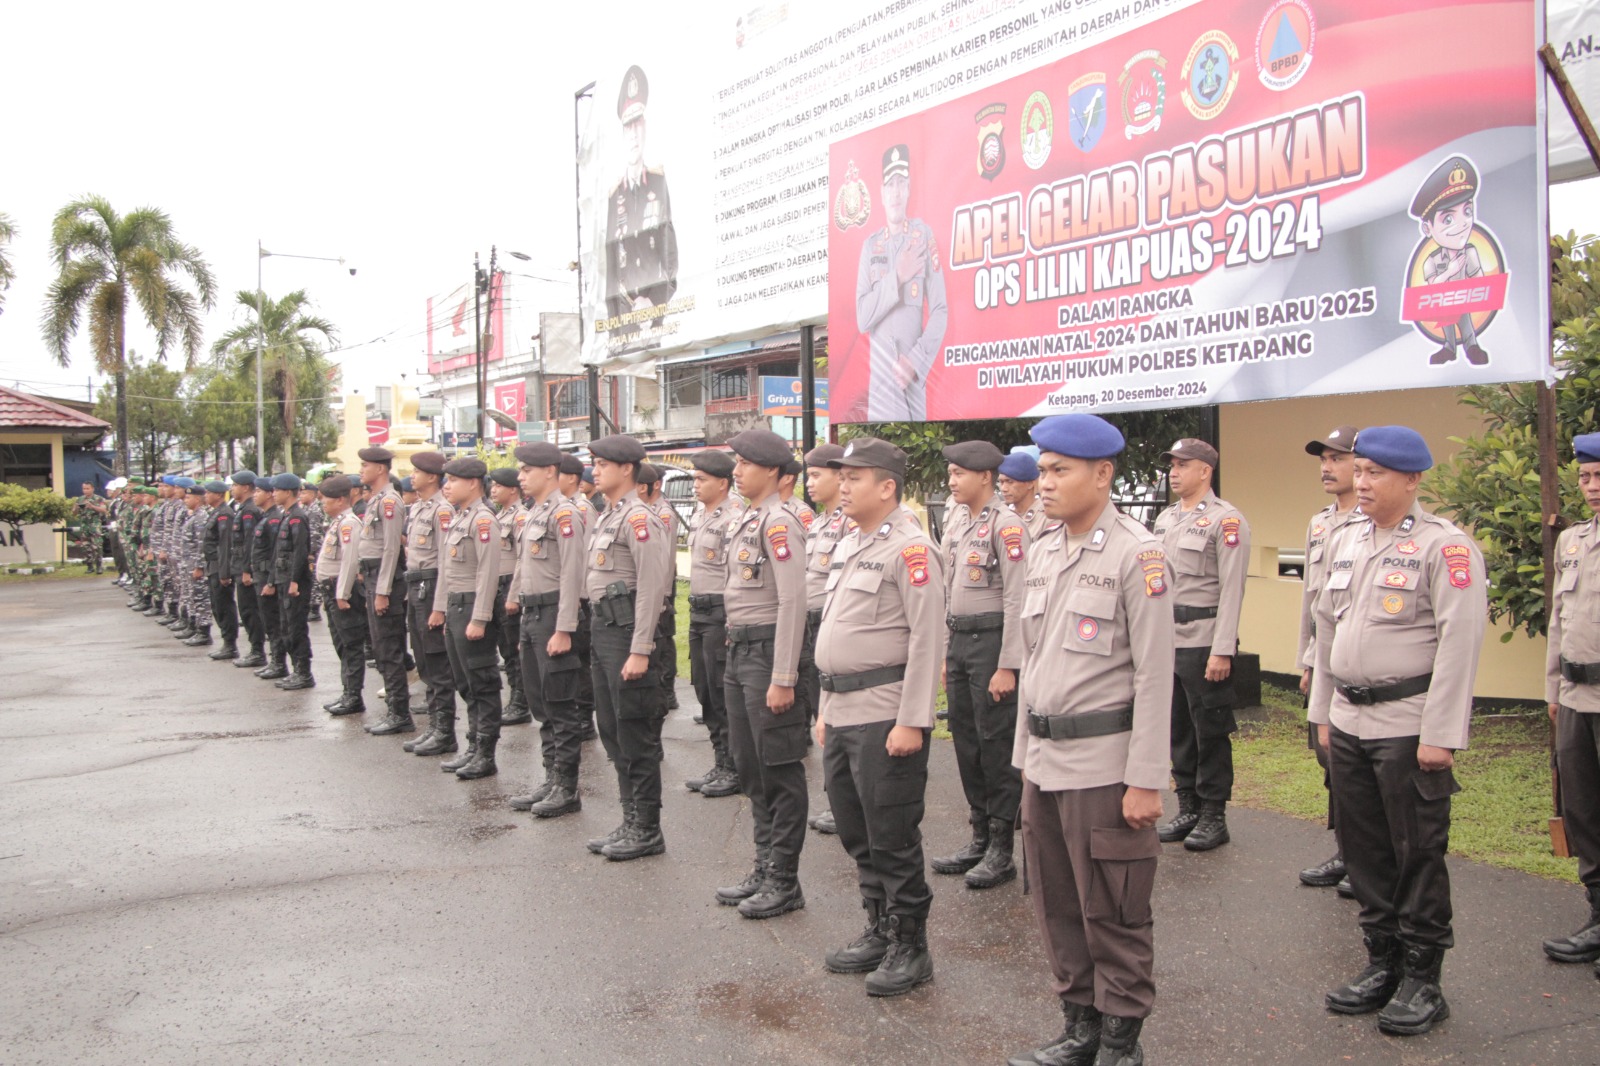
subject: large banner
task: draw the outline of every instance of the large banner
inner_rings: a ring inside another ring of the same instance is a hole
[[[833,421],[942,420],[1169,407],[1260,399],[1533,379],[1545,376],[1548,346],[1539,6],[1535,3],[1428,0],[1261,0],[1192,5],[1047,65],[832,144],[829,159],[829,370]]]
[[[1548,38],[1568,78],[1577,90],[1591,122],[1600,123],[1600,5],[1590,0],[1550,0],[1547,15]],[[1549,155],[1551,180],[1559,183],[1595,175],[1595,165],[1559,95],[1553,92],[1549,96]]]

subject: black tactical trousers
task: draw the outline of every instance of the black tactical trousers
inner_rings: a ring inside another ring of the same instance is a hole
[[[406,589],[403,568],[397,568],[388,608],[384,614],[377,614],[375,588],[382,560],[362,560],[360,567],[367,603],[368,627],[371,645],[378,672],[384,683],[386,703],[392,714],[403,716],[410,715],[409,689],[405,665],[406,611],[400,600]]]
[[[523,692],[524,685],[520,657],[520,628],[515,619],[506,614],[505,603],[510,590],[511,574],[500,576],[498,583],[495,608],[495,620],[499,628],[498,651],[505,675],[507,687],[514,698]]]
[[[335,583],[330,581],[319,583],[323,591],[322,601],[325,607],[325,616],[333,646],[339,660],[342,692],[345,696],[360,697],[364,686],[365,665],[364,650],[367,637],[367,615],[363,591],[358,583],[352,590],[348,609],[340,609],[337,604]]]
[[[497,661],[499,627],[492,617],[483,623],[484,635],[476,640],[469,639],[466,630],[472,619],[476,597],[474,592],[448,594],[446,610],[445,640],[455,688],[467,706],[469,739],[497,739],[500,733],[502,708],[501,683]]]
[[[312,655],[309,633],[309,612],[313,591],[313,584],[309,581],[299,586],[299,595],[289,595],[288,583],[277,586],[280,611],[280,621],[283,637],[283,652],[298,673],[309,673]]]
[[[1567,706],[1560,706],[1555,727],[1564,823],[1568,842],[1580,861],[1578,871],[1582,884],[1591,889],[1600,889],[1600,713],[1580,713]]]
[[[589,600],[581,600],[577,631],[573,635],[573,653],[578,655],[581,665],[577,702],[579,714],[586,722],[594,716],[596,708],[592,666],[592,614]]]
[[[251,648],[260,648],[264,637],[260,612],[257,586],[244,584],[240,575],[235,575],[233,579],[236,599],[239,625],[244,631]]]
[[[634,626],[607,624],[595,618],[592,623],[592,674],[597,726],[603,746],[616,769],[621,800],[644,810],[661,808],[661,730],[665,712],[660,679],[652,664],[641,678],[625,682],[620,674],[633,640]]]
[[[548,643],[556,629],[558,605],[521,606],[519,630],[519,664],[523,688],[533,717],[538,722],[542,759],[557,773],[575,775],[580,767],[582,736],[586,722],[579,712],[576,699],[582,665],[574,650],[553,659],[548,652]]]
[[[736,641],[729,646],[724,685],[731,749],[743,794],[750,798],[754,828],[754,842],[758,852],[769,849],[774,862],[791,871],[796,869],[805,837],[808,808],[808,785],[803,761],[807,748],[807,727],[804,708],[796,701],[780,715],[768,709],[767,696],[773,673],[773,640]]]
[[[1195,792],[1202,801],[1225,802],[1230,800],[1234,777],[1232,756],[1231,735],[1237,728],[1235,712],[1237,701],[1231,678],[1222,682],[1208,682],[1204,676],[1211,648],[1177,648],[1175,660],[1175,679],[1170,729],[1172,774],[1177,790]]]
[[[798,665],[798,678],[795,696],[796,702],[802,705],[808,725],[814,723],[819,709],[820,693],[820,681],[814,658],[815,645],[821,617],[821,608],[808,610]]]
[[[727,750],[729,745],[729,727],[724,682],[728,653],[726,641],[726,621],[724,608],[719,605],[701,610],[691,610],[689,632],[691,679],[711,741],[717,750]]]
[[[1017,714],[1016,690],[998,704],[991,697],[987,688],[998,666],[1002,637],[1002,629],[979,631],[951,631],[947,648],[946,683],[949,728],[954,742],[958,770],[969,809],[969,823],[984,826],[989,819],[1014,823],[1021,795],[1021,773],[1011,765]]]
[[[863,898],[884,901],[888,914],[926,917],[933,895],[927,884],[920,824],[924,813],[929,751],[926,729],[922,748],[912,756],[888,756],[886,740],[896,722],[887,720],[862,725],[826,726],[824,750],[825,785],[841,843],[857,865],[860,892]]]
[[[1324,773],[1324,786],[1328,793],[1327,816],[1327,828],[1334,830],[1337,826],[1336,811],[1331,782],[1330,756],[1318,743],[1318,725],[1308,722],[1308,744]]]
[[[1340,819],[1336,831],[1355,895],[1361,906],[1360,921],[1363,931],[1398,936],[1407,943],[1427,947],[1453,947],[1452,906],[1446,861],[1452,796],[1459,788],[1451,770],[1422,771],[1417,764],[1418,736],[1364,740],[1330,727],[1331,774]]]
[[[207,583],[212,615],[220,636],[226,642],[236,641],[239,627],[234,596],[236,581],[223,586],[221,574],[208,574]]]
[[[677,671],[676,618],[674,596],[669,594],[664,600],[663,608],[658,618],[651,662],[652,669],[657,672],[666,707],[670,707],[675,701],[675,688]]]
[[[430,628],[428,622],[437,585],[437,570],[406,571],[405,580],[405,612],[413,656],[421,679],[425,685],[427,708],[430,715],[442,715],[443,727],[453,731],[455,718],[455,682],[447,649],[444,627]]]
[[[282,603],[286,596],[286,590],[275,589],[273,594],[258,593],[257,600],[259,621],[264,639],[270,644],[272,654],[277,657],[283,656],[285,652],[282,618]]]

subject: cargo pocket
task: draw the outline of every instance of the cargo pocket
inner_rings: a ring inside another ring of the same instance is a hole
[[[786,765],[801,761],[807,754],[809,731],[803,720],[769,725],[761,733],[761,753],[763,765],[773,767]],[[797,701],[796,710],[803,712]]]
[[[544,697],[548,702],[568,702],[576,699],[579,685],[579,676],[582,664],[578,655],[570,653],[548,659],[544,681]]]
[[[625,720],[649,719],[659,716],[665,702],[661,688],[659,674],[654,670],[648,670],[638,679],[620,681],[618,718]]]
[[[1432,802],[1446,800],[1462,790],[1451,769],[1446,769],[1435,771],[1424,770],[1419,767],[1413,774],[1413,780],[1418,793],[1424,801]]]
[[[1106,827],[1091,829],[1090,852],[1093,867],[1091,889],[1084,916],[1092,920],[1109,922],[1131,928],[1143,927],[1151,922],[1151,900],[1160,845],[1155,829],[1123,829]]]
[[[1237,730],[1235,711],[1237,704],[1237,697],[1231,677],[1223,682],[1207,682],[1202,680],[1203,688],[1201,696],[1202,713],[1196,730],[1203,736],[1217,738],[1228,736]]]
[[[879,778],[873,785],[873,800],[877,810],[877,817],[869,817],[868,822],[872,827],[870,845],[876,851],[895,851],[909,846],[916,838],[925,807],[926,773],[922,772],[902,772]]]

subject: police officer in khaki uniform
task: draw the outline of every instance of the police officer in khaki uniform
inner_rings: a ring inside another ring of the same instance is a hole
[[[958,768],[969,809],[971,841],[951,856],[932,859],[932,868],[940,874],[965,874],[968,887],[982,890],[1014,879],[1013,831],[1020,795],[1020,777],[1010,763],[1017,708],[1017,671],[1021,669],[1023,648],[1020,620],[1029,537],[1022,519],[997,493],[994,480],[1005,455],[989,441],[967,441],[945,447],[949,493],[942,550],[948,587],[948,644],[945,657],[945,688]]]
[[[1038,495],[1037,486],[1039,471],[1036,459],[1027,451],[1014,450],[1005,456],[998,470],[997,485],[1000,494],[1009,506],[1021,516],[1031,540],[1038,540],[1043,534],[1049,521]]]
[[[517,539],[526,516],[519,484],[518,467],[508,466],[490,470],[490,499],[495,510],[497,530],[499,585],[496,597],[500,657],[509,693],[502,716],[502,726],[524,724],[533,720],[524,692],[523,675],[520,660],[520,626],[507,617],[506,605],[517,560]]]
[[[516,566],[505,606],[508,616],[519,621],[520,665],[532,715],[539,723],[540,747],[546,780],[528,794],[511,798],[512,809],[530,810],[537,818],[558,817],[581,809],[577,781],[581,758],[582,721],[576,703],[581,662],[574,650],[572,636],[579,624],[585,564],[584,549],[586,530],[584,513],[559,488],[560,451],[553,444],[535,443],[515,447],[520,489],[528,501],[517,533]]]
[[[816,728],[823,752],[825,782],[840,841],[855,862],[868,927],[853,942],[825,953],[825,967],[836,973],[869,972],[865,990],[872,996],[898,996],[931,979],[934,971],[925,927],[933,896],[926,881],[920,824],[925,807],[928,747],[945,638],[945,589],[938,547],[914,524],[900,500],[906,472],[906,454],[886,441],[864,436],[851,441],[830,465],[840,470],[843,512],[858,525],[839,545],[830,573],[816,651],[822,697]]]
[[[323,589],[328,629],[340,666],[342,696],[324,708],[336,716],[360,713],[365,710],[362,692],[364,683],[367,616],[364,590],[358,580],[359,573],[356,546],[362,523],[350,510],[351,479],[343,475],[331,475],[323,479],[318,488],[328,523],[318,548],[314,578]]]
[[[1548,632],[1547,701],[1555,729],[1563,817],[1567,839],[1579,861],[1579,875],[1587,896],[1589,915],[1583,926],[1570,936],[1547,939],[1542,946],[1547,956],[1559,962],[1582,963],[1600,960],[1600,549],[1600,520],[1592,517],[1563,531],[1557,545],[1557,577]],[[1592,512],[1600,516],[1600,433],[1574,436],[1579,488]]]
[[[671,582],[673,546],[663,531],[659,517],[639,499],[634,475],[647,453],[633,437],[612,435],[591,443],[596,482],[608,504],[593,526],[587,546],[586,592],[591,605],[593,677],[600,737],[617,771],[624,821],[607,836],[588,841],[587,848],[614,861],[627,861],[665,852],[660,823],[661,789],[661,730],[666,711],[653,655],[657,622]]]
[[[1320,479],[1325,491],[1336,499],[1311,517],[1307,529],[1299,638],[1302,694],[1308,694],[1315,660],[1313,607],[1328,573],[1327,543],[1334,532],[1359,515],[1353,481],[1355,427],[1345,425],[1334,428],[1325,438],[1307,443],[1304,450],[1318,459]],[[1299,881],[1311,887],[1339,886],[1340,895],[1348,893],[1348,886],[1341,884],[1347,874],[1342,854],[1336,850],[1332,858],[1299,872]],[[1317,726],[1308,722],[1308,742],[1324,770],[1324,782],[1329,791],[1327,826],[1335,830],[1337,822],[1328,772],[1327,753],[1317,741]]]
[[[456,689],[467,706],[469,735],[466,751],[440,764],[441,772],[453,772],[464,781],[497,774],[495,755],[501,726],[501,683],[497,666],[498,630],[496,600],[499,587],[499,548],[495,518],[484,498],[485,463],[475,458],[461,457],[446,463],[444,491],[455,512],[443,541],[439,580],[429,624],[443,612],[446,645]],[[374,500],[368,515],[380,505]]]
[[[738,490],[751,504],[731,531],[725,593],[728,651],[724,685],[730,739],[740,785],[751,803],[755,857],[753,868],[742,883],[716,889],[718,902],[737,906],[745,918],[771,918],[806,905],[798,878],[799,859],[804,840],[808,800],[804,758],[809,741],[804,710],[794,699],[806,613],[804,528],[778,495],[778,480],[792,457],[788,443],[770,430],[750,429],[734,436],[728,443],[737,458],[733,473]]]
[[[691,521],[689,534],[690,580],[688,597],[691,680],[713,748],[714,762],[707,774],[685,781],[686,787],[712,799],[739,793],[739,779],[730,746],[726,698],[723,690],[728,651],[724,592],[728,582],[729,540],[731,529],[743,516],[743,504],[730,494],[735,462],[730,454],[722,451],[701,451],[692,456],[694,486],[699,507]]]
[[[406,508],[404,533],[407,567],[404,576],[406,624],[419,676],[424,685],[429,716],[429,730],[404,744],[403,748],[420,757],[453,754],[459,751],[455,728],[456,712],[455,682],[446,643],[444,609],[436,611],[442,547],[456,511],[441,491],[447,458],[442,452],[419,452],[412,457],[411,483],[418,496],[417,505]]]
[[[640,501],[656,515],[671,546],[671,580],[663,600],[663,609],[658,617],[653,665],[659,675],[667,712],[677,709],[676,682],[677,658],[675,601],[677,578],[678,515],[662,493],[663,474],[653,463],[645,462],[639,465],[638,492]]]
[[[1233,784],[1231,735],[1237,728],[1235,709],[1238,701],[1230,678],[1249,560],[1250,529],[1238,510],[1215,495],[1210,488],[1219,457],[1206,441],[1185,437],[1161,456],[1170,461],[1169,487],[1178,499],[1157,518],[1153,531],[1163,542],[1172,577],[1176,638],[1174,702],[1171,718],[1173,776],[1179,800],[1179,812],[1158,831],[1162,842],[1182,841],[1190,851],[1208,851],[1230,841],[1225,812]]]
[[[358,545],[359,563],[368,604],[368,623],[373,655],[382,681],[389,714],[381,722],[366,729],[374,736],[414,731],[405,663],[406,621],[404,603],[396,602],[404,593],[404,569],[405,507],[390,478],[394,453],[380,446],[360,449],[360,480],[370,491]]]
[[[1355,441],[1355,486],[1362,517],[1343,526],[1328,545],[1329,570],[1316,606],[1316,650],[1309,713],[1329,754],[1340,842],[1357,900],[1370,965],[1350,983],[1327,993],[1326,1006],[1337,1013],[1356,1014],[1378,1010],[1380,1031],[1401,1035],[1424,1034],[1450,1014],[1439,985],[1443,953],[1454,944],[1446,857],[1452,794],[1460,789],[1452,775],[1453,751],[1466,749],[1475,671],[1487,617],[1484,559],[1474,541],[1451,523],[1420,508],[1417,498],[1421,476],[1433,463],[1423,437],[1406,426],[1381,426],[1360,430]]]
[[[1174,641],[1167,556],[1159,541],[1137,522],[1119,513],[1110,498],[1124,437],[1096,415],[1070,414],[1042,419],[1030,433],[1040,448],[1042,501],[1055,526],[1032,550],[1022,617],[1026,648],[1013,758],[1023,777],[1022,822],[1025,863],[1033,878],[1035,911],[1065,1017],[1065,1031],[1049,1045],[1010,1060],[1013,1065],[1097,1062],[1101,1066],[1136,1066],[1144,1061],[1138,1038],[1154,1000],[1151,898],[1160,846],[1154,827],[1161,814],[1160,790],[1167,784]]]
[[[572,637],[573,648],[582,663],[577,698],[578,711],[584,723],[582,741],[594,740],[598,736],[594,723],[594,694],[592,674],[590,606],[585,594],[580,603],[578,627]],[[587,532],[593,525],[598,515],[590,500],[583,478],[587,469],[580,458],[571,454],[564,454],[561,460],[559,482],[561,493],[572,501],[583,521],[585,533],[583,543],[587,545]],[[592,490],[592,481],[587,484]]]
[[[854,527],[840,505],[840,471],[829,464],[843,455],[843,447],[832,443],[821,443],[804,456],[804,475],[807,495],[820,511],[807,534],[807,619],[805,639],[802,648],[802,666],[799,687],[808,693],[808,706],[812,708],[813,722],[820,702],[820,683],[814,657],[817,635],[820,625],[828,577],[840,543]],[[838,832],[831,810],[826,807],[808,820],[809,827],[821,833],[831,835]]]

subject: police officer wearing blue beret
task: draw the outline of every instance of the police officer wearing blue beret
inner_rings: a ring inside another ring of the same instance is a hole
[[[248,641],[248,651],[234,660],[234,665],[243,668],[260,668],[267,664],[263,653],[264,638],[256,585],[248,578],[256,526],[263,512],[255,503],[255,472],[244,469],[234,473],[230,478],[231,501],[228,505],[234,513],[229,561],[229,576],[236,600],[239,623]]]
[[[277,528],[277,539],[272,558],[272,591],[280,597],[280,611],[284,652],[293,669],[291,674],[276,681],[276,687],[288,691],[313,687],[315,683],[311,673],[312,653],[309,634],[309,615],[312,590],[310,527],[308,517],[297,500],[303,481],[294,473],[282,473],[273,478],[274,499],[283,514]]]
[[[245,580],[257,590],[260,623],[268,652],[267,661],[255,671],[255,676],[268,680],[278,680],[288,677],[282,627],[282,599],[273,583],[272,562],[284,510],[278,505],[271,475],[260,475],[255,480],[255,504],[262,514],[255,527],[250,553],[249,568]]]

